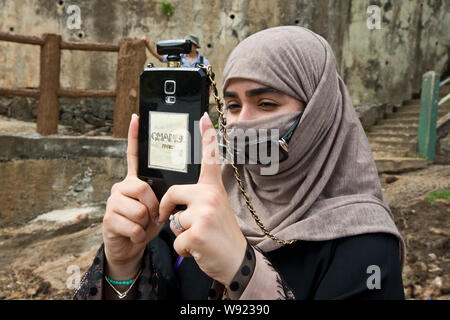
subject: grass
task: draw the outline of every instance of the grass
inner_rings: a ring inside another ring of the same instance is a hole
[[[432,192],[426,195],[425,200],[432,204],[434,203],[436,199],[439,199],[450,200],[450,189],[443,189],[443,190]]]
[[[173,9],[174,11],[173,5],[168,1],[161,1],[160,4],[162,5],[161,9],[162,13],[168,16],[171,16],[173,13]]]
[[[411,157],[411,155],[409,151],[404,152],[401,156],[402,157]]]

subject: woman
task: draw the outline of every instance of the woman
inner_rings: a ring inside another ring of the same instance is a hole
[[[201,120],[203,159],[198,184],[172,186],[159,203],[149,186],[136,177],[138,119],[134,115],[130,124],[127,155],[128,174],[124,181],[113,186],[104,217],[104,242],[75,295],[75,299],[124,299],[224,299],[404,299],[401,273],[405,252],[404,243],[393,221],[391,213],[383,198],[377,172],[367,139],[355,112],[345,85],[337,73],[332,49],[323,38],[303,27],[276,27],[259,32],[242,41],[231,54],[224,70],[223,82],[228,132],[252,128],[278,128],[281,135],[294,130],[287,142],[287,156],[281,159],[276,175],[261,175],[262,164],[246,164],[237,166],[247,196],[260,223],[249,212],[231,165],[217,165],[217,142],[214,135],[208,135],[213,125],[206,115]],[[186,204],[187,209],[164,225],[179,203]]]

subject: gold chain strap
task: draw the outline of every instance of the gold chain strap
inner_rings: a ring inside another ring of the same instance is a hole
[[[227,135],[226,126],[224,122],[223,101],[218,95],[217,87],[215,81],[213,77],[212,67],[210,66],[200,65],[199,67],[205,71],[210,81],[213,88],[213,96],[217,104],[216,108],[219,115],[219,123],[220,129],[223,133],[223,138],[226,144],[227,148],[227,152],[230,156],[231,161],[231,165],[234,171],[234,175],[238,183],[239,188],[241,192],[247,208],[250,212],[257,225],[262,230],[265,235],[274,241],[284,245],[287,244],[291,244],[297,240],[286,240],[280,239],[271,234],[263,224],[257,214],[251,203],[247,193],[245,189],[237,167],[234,162],[234,156],[229,146],[229,141]]]

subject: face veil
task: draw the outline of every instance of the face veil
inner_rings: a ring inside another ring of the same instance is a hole
[[[286,161],[281,162],[277,173],[272,175],[261,175],[258,165],[237,165],[252,204],[265,227],[278,238],[314,241],[328,240],[366,233],[385,232],[398,236],[402,262],[405,256],[405,245],[394,222],[392,214],[383,196],[377,171],[367,138],[354,109],[347,88],[337,72],[333,52],[327,41],[320,36],[305,28],[289,26],[266,29],[254,34],[241,42],[230,54],[223,73],[223,87],[225,91],[229,79],[240,78],[254,81],[275,89],[306,103],[306,108],[289,142],[289,156]],[[223,181],[241,229],[250,242],[265,251],[271,251],[279,248],[280,244],[266,237],[256,224],[246,207],[230,165],[224,164],[222,170]],[[232,127],[237,128],[259,127],[269,123],[273,126],[285,127],[294,115],[274,115],[258,119],[233,123]]]

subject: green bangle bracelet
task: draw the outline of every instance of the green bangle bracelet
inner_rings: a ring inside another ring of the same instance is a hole
[[[112,279],[107,276],[104,277],[111,283],[115,285],[131,285],[134,281],[133,279],[124,281],[117,281]]]

